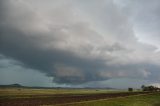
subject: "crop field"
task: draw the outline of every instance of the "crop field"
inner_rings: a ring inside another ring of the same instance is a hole
[[[40,89],[22,88],[1,88],[0,91],[0,106],[156,106],[160,106],[160,105],[158,105],[160,100],[160,93],[140,92],[130,92],[119,90],[96,89]],[[133,105],[130,104],[132,103]],[[138,105],[141,104],[143,105]]]

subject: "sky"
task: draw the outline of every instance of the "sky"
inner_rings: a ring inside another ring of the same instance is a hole
[[[143,85],[148,85],[150,84],[158,86],[160,85],[160,35],[159,26],[160,28],[160,1],[158,0],[0,0],[0,84],[9,84],[18,83],[27,86],[61,87],[102,87],[125,88],[132,87],[139,88]]]

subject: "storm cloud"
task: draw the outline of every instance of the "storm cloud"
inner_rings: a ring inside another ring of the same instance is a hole
[[[74,0],[49,0],[45,1],[41,0],[37,1],[29,0],[0,0],[0,51],[1,57],[18,61],[18,65],[26,69],[31,69],[42,73],[49,77],[53,77],[53,82],[59,84],[77,85],[97,81],[103,81],[116,78],[126,78],[146,80],[151,80],[154,82],[160,81],[159,77],[160,71],[159,62],[160,56],[158,51],[159,47],[150,43],[145,43],[140,41],[141,36],[138,37],[136,27],[137,23],[140,23],[138,19],[131,19],[131,15],[127,15],[129,10],[130,13],[132,9],[124,11],[127,7],[122,3],[111,0],[80,0],[82,1]],[[135,25],[133,21],[137,22]],[[143,0],[139,3],[143,2]]]

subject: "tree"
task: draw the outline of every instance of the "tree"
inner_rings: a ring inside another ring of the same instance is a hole
[[[128,88],[128,91],[131,92],[133,91],[133,88]]]
[[[146,86],[142,85],[141,87],[143,91],[160,91],[160,88],[156,87],[151,85],[152,86]]]
[[[145,85],[142,85],[141,88],[144,89],[145,87]]]

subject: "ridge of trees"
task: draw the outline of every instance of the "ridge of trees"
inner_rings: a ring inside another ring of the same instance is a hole
[[[160,91],[160,88],[153,86],[152,85],[148,86],[142,85],[141,87],[143,91]]]

